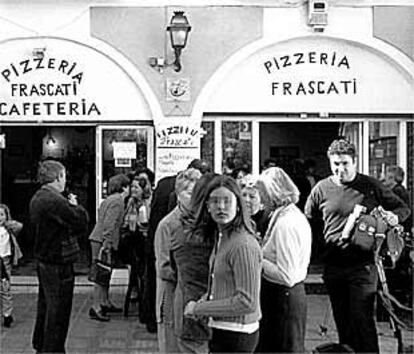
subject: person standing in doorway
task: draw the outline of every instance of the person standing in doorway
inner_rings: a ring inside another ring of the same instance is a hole
[[[385,269],[385,272],[389,289],[394,296],[401,302],[409,306],[412,304],[412,292],[413,288],[412,273],[412,262],[409,255],[411,250],[410,245],[406,244],[401,254],[394,267],[394,268]],[[393,193],[400,197],[408,206],[412,208],[409,193],[402,183],[403,183],[405,175],[403,168],[395,165],[387,166],[385,176],[384,184],[391,189]],[[411,214],[405,221],[401,223],[405,232],[412,236],[414,232],[413,225],[413,211],[411,208]],[[409,235],[407,239],[411,238]]]
[[[378,339],[374,317],[375,297],[377,289],[378,277],[377,271],[374,261],[374,252],[364,250],[344,240],[342,236],[346,224],[356,205],[363,205],[369,213],[376,207],[381,206],[386,210],[387,222],[392,225],[406,220],[410,213],[408,206],[389,189],[376,179],[357,172],[356,146],[344,138],[333,141],[328,149],[327,153],[330,163],[332,175],[318,182],[308,198],[305,207],[305,213],[308,218],[322,218],[324,222],[324,250],[323,261],[325,266],[323,276],[331,302],[340,343],[348,345],[356,352],[360,353],[364,352],[379,353]]]
[[[37,272],[39,283],[37,314],[33,337],[33,347],[38,352],[64,353],[71,312],[74,286],[74,274],[73,263],[79,258],[79,246],[77,242],[76,233],[86,231],[88,217],[84,208],[79,205],[75,196],[70,194],[67,200],[61,193],[65,190],[66,180],[66,169],[59,161],[48,160],[41,163],[39,170],[39,180],[41,187],[31,199],[29,208],[31,225],[34,232],[35,243],[34,251],[37,262]]]
[[[404,169],[398,166],[393,165],[387,167],[386,170],[385,179],[384,183],[387,187],[391,188],[392,192],[402,199],[408,206],[412,205],[410,202],[410,198],[409,193],[406,188],[402,185],[405,175]],[[413,217],[412,213],[405,221],[400,224],[404,227],[405,232],[413,233],[412,226],[413,226],[412,221]]]

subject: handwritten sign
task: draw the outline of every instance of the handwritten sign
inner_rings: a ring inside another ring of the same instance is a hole
[[[198,124],[194,123],[188,119],[177,119],[172,122],[162,122],[156,125],[156,145],[157,149],[156,156],[156,174],[157,180],[165,176],[169,176],[177,174],[178,172],[186,169],[192,160],[200,157],[200,134],[201,128]]]
[[[179,124],[168,125],[161,127],[157,130],[157,145],[160,147],[177,147],[181,148],[196,147],[199,145],[200,127],[196,127],[192,125],[184,124],[179,123]]]

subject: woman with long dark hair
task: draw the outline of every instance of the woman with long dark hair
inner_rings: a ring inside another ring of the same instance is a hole
[[[177,286],[175,291],[174,308],[174,312],[175,322],[174,327],[179,351],[183,353],[195,353],[199,354],[208,353],[208,342],[211,336],[211,332],[207,325],[205,318],[195,319],[184,316],[184,308],[186,303],[192,300],[197,300],[206,293],[208,284],[209,264],[209,260],[214,244],[214,239],[205,239],[193,232],[193,226],[198,210],[202,205],[208,183],[215,177],[214,173],[206,172],[195,184],[191,195],[190,206],[181,216],[181,221],[183,228],[183,232],[174,234],[171,243],[172,257],[177,269]]]
[[[194,231],[206,239],[214,238],[214,247],[210,260],[209,280],[207,294],[198,301],[189,301],[186,306],[184,315],[196,318],[202,316],[210,317],[209,325],[212,329],[212,338],[209,345],[211,353],[234,352],[253,352],[257,344],[259,336],[259,321],[261,317],[259,298],[262,253],[254,232],[251,221],[242,198],[240,189],[233,178],[226,176],[217,176],[208,185],[204,199],[195,221]]]

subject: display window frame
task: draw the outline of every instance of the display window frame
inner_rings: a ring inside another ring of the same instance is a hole
[[[104,131],[109,130],[114,130],[118,131],[127,130],[135,130],[139,129],[145,131],[146,131],[147,141],[147,167],[153,171],[154,171],[155,140],[154,133],[154,126],[148,125],[133,125],[130,124],[126,125],[98,125],[96,128],[96,178],[97,182],[96,185],[97,211],[99,206],[104,199],[102,195],[103,185],[103,172],[104,164],[103,137]]]

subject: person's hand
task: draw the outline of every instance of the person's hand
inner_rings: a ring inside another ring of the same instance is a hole
[[[10,230],[14,233],[16,234],[20,232],[23,226],[23,224],[15,220],[6,220],[4,224],[5,227]]]
[[[208,300],[208,294],[206,293],[204,294],[203,294],[197,302],[198,303],[200,303]]]
[[[104,252],[108,252],[107,253],[111,251],[112,247],[112,242],[109,240],[104,240],[103,243],[102,247]]]
[[[68,200],[70,204],[76,206],[78,205],[77,196],[74,194],[70,193],[68,196]]]
[[[383,209],[380,207],[382,209],[381,212],[384,217],[384,218],[388,225],[393,226],[397,225],[398,223],[398,215],[395,215],[392,211],[388,211]]]
[[[194,309],[197,303],[194,301],[189,301],[186,305],[184,311],[184,316],[186,317],[195,318]]]
[[[340,233],[332,235],[326,238],[326,243],[332,243],[339,247],[343,249],[347,248],[349,245],[349,240],[347,239],[342,238],[342,234]]]

